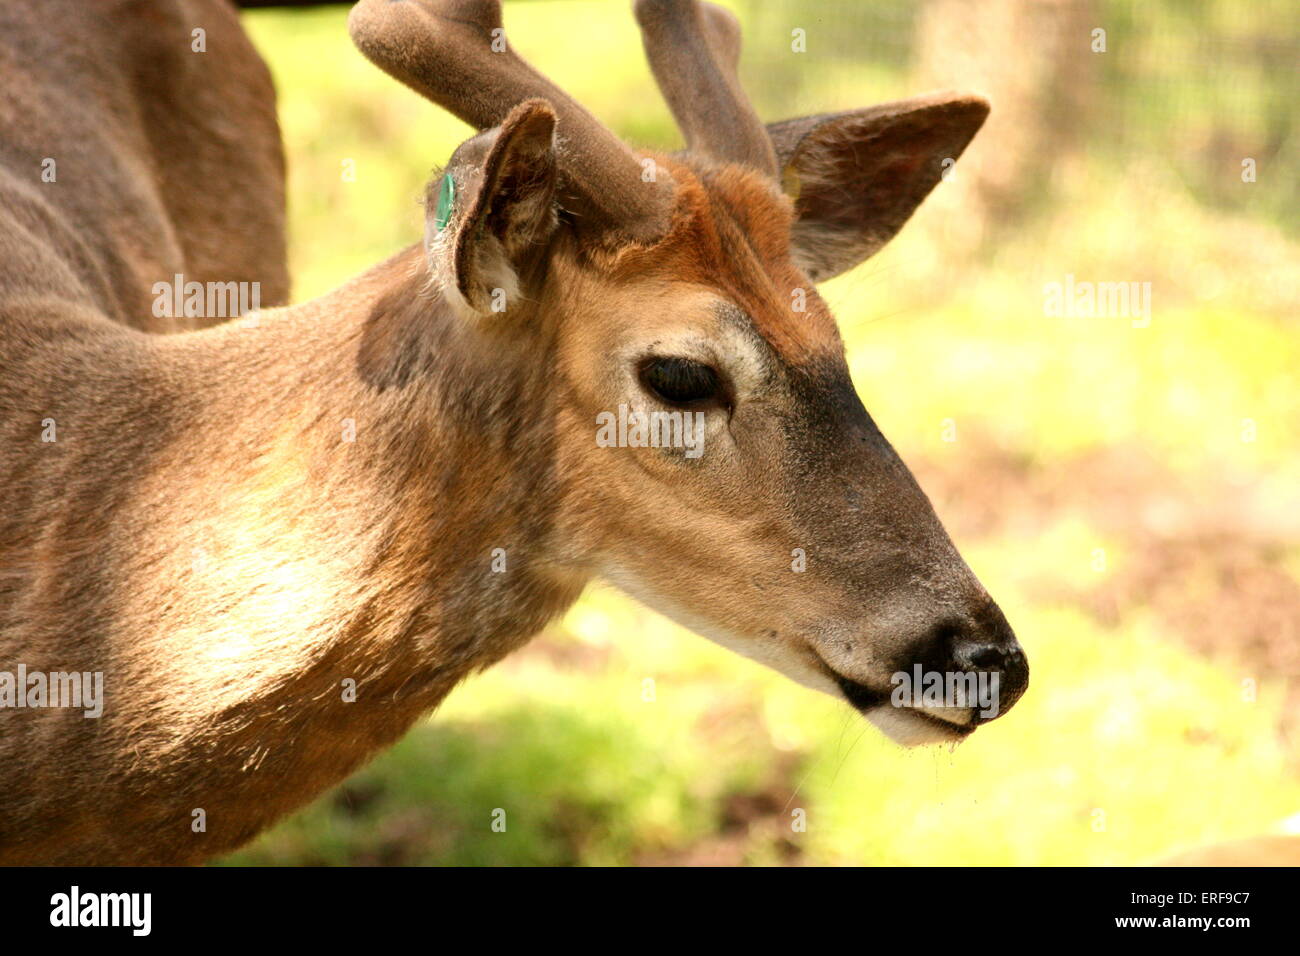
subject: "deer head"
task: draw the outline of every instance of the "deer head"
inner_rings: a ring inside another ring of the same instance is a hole
[[[634,7],[652,70],[688,145],[674,156],[635,152],[518,57],[505,42],[497,0],[361,0],[350,14],[352,39],[375,64],[482,131],[456,149],[443,175],[430,185],[424,285],[435,290],[386,307],[404,324],[452,322],[460,339],[503,356],[486,391],[510,391],[512,375],[533,383],[512,413],[535,416],[546,437],[529,452],[548,459],[533,504],[549,530],[548,568],[578,580],[598,575],[696,631],[807,684],[841,696],[902,743],[957,740],[1015,702],[1028,684],[1026,659],[1003,615],[956,551],[919,486],[869,416],[853,389],[835,321],[813,284],[861,263],[894,235],[981,126],[989,107],[978,97],[946,93],[764,126],[742,92],[736,73],[740,32],[730,13],[696,0],[638,0]],[[926,673],[997,676],[994,707],[893,701],[897,673],[913,675],[918,664]],[[416,327],[391,337],[410,353],[431,347]],[[682,440],[645,440],[651,420]],[[407,354],[390,367],[406,369],[438,357]]]

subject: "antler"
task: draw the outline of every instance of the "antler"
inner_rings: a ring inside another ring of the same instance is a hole
[[[718,161],[744,163],[775,177],[777,172],[776,159],[766,129],[741,88],[736,70],[740,46],[740,27],[732,14],[716,5],[689,0],[636,0],[635,12],[652,72],[691,150],[703,153]]]
[[[480,130],[498,126],[514,106],[532,97],[547,99],[558,117],[557,135],[562,145],[560,203],[576,215],[579,230],[611,231],[641,242],[654,242],[667,231],[674,184],[661,170],[652,182],[642,180],[643,164],[633,152],[580,105],[515,54],[505,42],[499,0],[360,0],[349,14],[349,30],[355,44],[375,65]]]

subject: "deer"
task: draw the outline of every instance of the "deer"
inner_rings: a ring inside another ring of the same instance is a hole
[[[764,124],[739,84],[740,24],[727,10],[694,0],[637,0],[633,8],[651,71],[686,142],[679,153],[634,150],[517,54],[506,39],[498,0],[359,0],[348,16],[352,41],[374,65],[475,128],[427,187],[425,236],[327,295],[285,306],[283,157],[267,69],[218,0],[134,0],[88,22],[94,56],[45,28],[52,0],[39,13],[20,3],[0,4],[5,82],[0,217],[0,763],[0,863],[193,865],[232,851],[342,780],[431,712],[462,681],[523,646],[574,603],[591,580],[604,580],[697,633],[851,706],[903,746],[960,741],[1013,705],[1028,686],[1028,661],[1005,616],[959,554],[920,486],[865,410],[850,379],[842,338],[816,284],[856,266],[892,238],[978,131],[990,108],[980,96],[952,92]],[[268,304],[236,320],[154,314],[153,284],[179,275],[264,282]],[[622,404],[640,415],[682,413],[701,423],[697,458],[668,445],[597,443],[597,422]],[[915,669],[996,679],[993,708],[894,700],[893,675]],[[102,713],[32,704],[32,674],[102,675]],[[189,52],[192,27],[207,27],[207,55]],[[57,184],[38,178],[43,156],[58,161]]]

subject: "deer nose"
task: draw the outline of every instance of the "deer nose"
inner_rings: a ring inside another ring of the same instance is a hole
[[[996,714],[973,714],[973,722],[982,723],[993,719],[1011,707],[1025,691],[1028,683],[1029,668],[1026,657],[1005,617],[996,604],[989,602],[968,617],[948,618],[933,627],[926,641],[922,657],[934,666],[948,671],[997,673],[998,677],[998,705]]]
[[[961,648],[956,658],[958,662],[973,670],[990,669],[1000,668],[1011,653],[1004,646],[989,644],[978,644],[973,646]]]

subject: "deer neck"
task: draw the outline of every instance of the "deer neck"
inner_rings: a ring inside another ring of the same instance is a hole
[[[96,820],[93,839],[70,847],[68,859],[186,861],[225,851],[346,776],[375,751],[393,742],[463,679],[520,646],[577,597],[586,578],[557,559],[554,431],[541,345],[521,348],[476,334],[430,295],[419,249],[411,249],[320,300],[197,332],[148,337],[88,320],[77,346],[102,352],[92,360],[68,351],[48,387],[14,396],[20,407],[39,406],[58,422],[58,439],[22,470],[1,473],[17,507],[33,516],[39,535],[13,535],[0,514],[0,639],[30,620],[67,640],[30,646],[29,669],[103,672],[104,716],[61,731],[60,792],[84,794],[84,801],[65,807],[68,820]],[[162,855],[149,839],[192,808],[205,808],[207,835],[169,843]],[[47,724],[34,718],[10,744],[24,751],[49,738]],[[126,738],[132,742],[130,779],[120,775]],[[17,787],[8,806],[38,806]]]
[[[211,663],[227,660],[224,636],[237,633],[234,666],[267,668],[252,684],[261,712],[336,690],[351,678],[359,695],[377,696],[413,715],[434,705],[467,673],[486,667],[520,645],[575,599],[586,579],[556,561],[551,518],[557,505],[553,436],[544,361],[534,340],[527,350],[466,325],[430,290],[419,249],[409,250],[321,300],[260,315],[252,328],[246,323],[184,337],[223,363],[206,414],[233,430],[227,438],[206,426],[213,445],[203,459],[223,462],[223,476],[188,485],[206,497],[183,502],[184,535],[201,557],[192,575],[196,641],[212,659],[196,671],[215,683],[225,678]],[[250,698],[246,686],[231,705],[242,712]],[[223,608],[217,621],[205,609]]]

